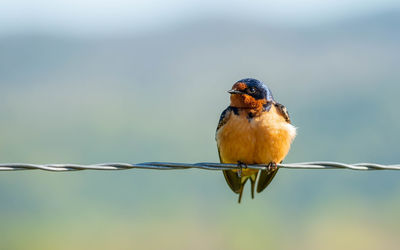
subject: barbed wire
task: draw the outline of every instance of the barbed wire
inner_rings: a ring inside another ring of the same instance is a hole
[[[61,172],[70,171],[93,170],[116,170],[139,169],[171,170],[176,169],[193,169],[216,170],[224,170],[241,169],[237,164],[225,164],[205,162],[195,163],[194,164],[186,163],[158,162],[146,162],[144,163],[133,164],[125,163],[104,163],[88,165],[70,164],[36,164],[10,163],[0,164],[0,171],[32,170],[39,170]],[[400,170],[400,164],[390,165],[386,165],[370,163],[363,163],[349,164],[334,162],[327,162],[321,161],[319,162],[306,162],[300,163],[278,164],[278,168],[297,169],[339,169],[362,170]],[[266,165],[248,165],[246,168],[264,170],[269,167]]]

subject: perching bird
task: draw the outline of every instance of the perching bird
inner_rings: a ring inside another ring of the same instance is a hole
[[[216,138],[220,160],[221,163],[225,163],[240,164],[241,170],[224,170],[223,173],[227,183],[234,193],[239,194],[238,202],[240,203],[244,186],[248,179],[250,179],[251,185],[251,194],[253,199],[255,186],[258,176],[257,191],[258,193],[264,190],[270,183],[278,171],[277,163],[281,163],[289,151],[292,142],[296,135],[296,129],[291,123],[288,112],[284,106],[275,101],[269,88],[263,83],[255,79],[249,78],[236,82],[228,93],[230,93],[230,106],[223,111],[220,118],[216,132]],[[247,164],[268,164],[268,170],[264,170],[246,169]]]

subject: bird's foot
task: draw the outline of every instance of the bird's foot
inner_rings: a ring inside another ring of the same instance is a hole
[[[244,163],[240,161],[238,161],[238,168],[239,166],[238,175],[240,177],[242,177],[242,173],[243,169],[247,169],[247,164]]]
[[[270,162],[267,167],[268,172],[272,172],[277,170],[278,168],[277,164],[274,162]]]

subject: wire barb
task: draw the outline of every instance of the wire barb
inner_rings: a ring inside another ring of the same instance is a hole
[[[237,164],[226,164],[205,162],[195,163],[194,164],[186,163],[158,162],[146,162],[144,163],[133,164],[125,163],[104,163],[88,165],[68,164],[36,164],[10,163],[0,164],[0,171],[31,170],[39,170],[60,172],[88,170],[116,170],[139,169],[172,170],[175,169],[189,169],[191,168],[209,170],[224,170],[241,169]],[[349,164],[333,162],[326,162],[322,161],[320,162],[308,162],[300,163],[278,164],[278,168],[299,169],[339,169],[362,170],[400,170],[400,164],[392,165],[386,165],[370,163],[363,163]],[[267,169],[268,165],[258,164],[260,165],[248,165],[248,168],[253,169],[258,169],[263,170]]]

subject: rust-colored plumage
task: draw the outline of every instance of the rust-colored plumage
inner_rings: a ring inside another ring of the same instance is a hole
[[[251,111],[255,111],[259,112],[263,109],[263,105],[267,104],[267,99],[258,99],[258,100],[251,96],[247,94],[232,94],[230,98],[231,102],[230,106],[245,109],[251,109]],[[239,82],[235,84],[234,84],[232,88],[234,90],[241,91],[245,91],[247,87],[246,88],[247,85],[245,83]]]
[[[275,102],[269,89],[262,83],[254,79],[244,79],[234,84],[230,91],[231,95],[231,101],[230,105],[222,114],[217,128],[216,137],[220,159],[221,163],[262,164],[279,163],[284,159],[288,152],[292,141],[297,133],[295,127],[290,124],[290,120],[286,108],[282,105]],[[224,172],[225,179],[232,190],[239,195],[239,202],[240,202],[244,186],[248,179],[250,179],[252,196],[254,196],[255,183],[258,177],[257,192],[260,192],[266,188],[276,174],[277,168],[263,171],[259,174],[259,170],[249,169],[242,169],[242,171],[228,170]]]

